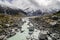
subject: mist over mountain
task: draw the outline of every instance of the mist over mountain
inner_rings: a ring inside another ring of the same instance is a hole
[[[40,15],[44,13],[54,13],[59,11],[60,9],[60,0],[0,0],[0,4],[2,7],[8,7],[15,10],[18,9],[20,9],[24,11],[25,13],[26,11],[26,15],[31,16]],[[3,6],[3,5],[4,5],[5,6]]]
[[[3,6],[0,6],[0,13],[3,14],[8,15],[6,14],[11,15],[19,15],[20,14],[24,16],[25,14],[26,16],[26,12],[22,11],[24,10],[18,9],[13,9],[9,7],[5,6],[1,7]]]

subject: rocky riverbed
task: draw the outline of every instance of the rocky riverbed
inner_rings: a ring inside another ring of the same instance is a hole
[[[12,16],[9,16],[9,17],[8,16],[5,16],[4,17],[2,16],[2,17],[0,17],[1,19],[0,20],[1,22],[0,22],[0,40],[60,40],[60,16],[57,16],[57,15],[44,16],[44,17],[36,17],[36,18],[17,18],[17,17],[14,17],[12,18]],[[8,20],[7,17],[8,17]],[[24,37],[22,38],[22,37]],[[3,19],[2,19],[3,18]],[[2,20],[1,19],[2,19]],[[18,38],[17,37],[18,37]],[[16,38],[16,39],[15,38]]]

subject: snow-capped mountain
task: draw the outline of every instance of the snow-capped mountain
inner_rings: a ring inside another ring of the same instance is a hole
[[[0,0],[0,3],[1,7],[8,7],[12,9],[16,9],[14,10],[19,9],[20,9],[27,13],[30,12],[32,13],[32,10],[36,11],[34,10],[38,9],[27,0]]]
[[[25,13],[26,11],[27,15],[36,15],[40,13],[38,13],[34,14],[36,13],[34,12],[41,11],[40,14],[45,12],[49,13],[53,13],[59,11],[60,9],[60,0],[0,0],[0,4],[3,8],[3,4],[4,5],[13,9],[22,9]]]
[[[0,4],[8,6],[12,8],[18,8],[24,10],[28,8],[35,9],[37,8],[33,5],[33,4],[28,1],[30,0],[9,0],[11,1],[5,0],[1,0],[0,3]]]
[[[27,13],[22,10],[17,8],[12,8],[5,5],[1,5],[3,6],[0,5],[0,12],[2,14],[8,15],[6,14],[10,15],[14,15],[18,14],[19,15],[20,13],[21,16],[25,16],[26,14]]]

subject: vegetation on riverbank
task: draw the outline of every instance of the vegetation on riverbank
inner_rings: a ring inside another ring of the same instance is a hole
[[[11,27],[13,25],[17,22],[18,18],[19,17],[14,16],[16,17],[10,15],[6,15],[0,14],[0,31],[2,34],[3,30],[4,30]]]

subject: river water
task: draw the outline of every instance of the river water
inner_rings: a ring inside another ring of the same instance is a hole
[[[16,35],[12,37],[7,39],[7,40],[31,40],[31,37],[32,39],[35,40],[35,39],[38,40],[38,36],[40,32],[40,30],[34,29],[34,31],[32,35],[29,35],[29,30],[28,27],[33,26],[33,24],[29,20],[28,18],[23,18],[22,21],[24,22],[24,21],[27,21],[22,25],[22,30],[24,30],[24,32],[22,33],[20,31],[16,33]],[[31,25],[29,26],[29,25]],[[30,23],[30,24],[29,23]],[[29,24],[29,25],[28,24]]]
[[[22,30],[24,30],[24,32],[23,33],[17,32],[16,35],[10,38],[7,39],[9,40],[27,40],[26,37],[29,36],[28,33],[29,32],[28,29],[29,25],[26,25],[30,22],[29,21],[28,19],[24,19],[22,20],[27,22],[22,25]]]

